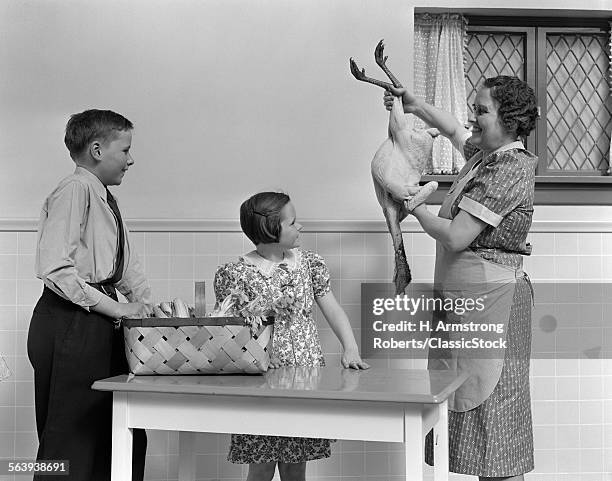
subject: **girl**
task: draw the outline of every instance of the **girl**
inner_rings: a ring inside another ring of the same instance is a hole
[[[214,282],[217,301],[221,302],[233,290],[243,291],[250,301],[260,296],[271,306],[279,299],[291,299],[291,306],[276,315],[271,366],[324,366],[324,360],[320,341],[313,313],[315,300],[343,347],[342,364],[344,368],[366,369],[370,366],[362,360],[346,314],[335,298],[330,287],[330,273],[322,257],[312,252],[298,249],[301,226],[296,220],[295,208],[286,193],[262,192],[251,197],[240,206],[240,227],[257,248],[236,261],[223,265],[217,271]],[[273,478],[277,463],[282,481],[305,481],[306,461],[330,457],[330,440],[320,439],[234,434],[231,439],[228,461],[249,465],[248,481],[268,481]]]

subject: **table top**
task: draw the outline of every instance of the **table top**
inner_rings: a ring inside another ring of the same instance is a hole
[[[150,376],[146,375],[132,376],[123,375],[96,381],[91,388],[98,390],[120,392],[147,392],[208,395],[265,397],[388,402],[405,403],[440,403],[447,399],[467,378],[467,374],[448,371],[372,368],[361,371],[329,366],[325,367],[285,367],[269,370],[261,375],[236,375]]]

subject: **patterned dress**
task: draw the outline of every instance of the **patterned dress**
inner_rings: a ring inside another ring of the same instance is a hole
[[[313,252],[293,249],[281,264],[266,260],[254,251],[239,258],[237,262],[227,263],[219,268],[215,276],[214,286],[217,301],[221,302],[234,288],[244,292],[251,301],[260,295],[272,304],[276,298],[293,294],[295,301],[290,310],[276,317],[274,327],[272,356],[278,359],[283,366],[324,366],[324,360],[318,332],[313,316],[315,299],[326,295],[330,290],[330,273],[322,257]],[[296,463],[330,457],[330,440],[322,439],[236,434],[232,434],[228,461],[243,464],[275,462]]]
[[[517,281],[510,314],[505,357],[500,379],[493,392],[480,406],[465,412],[449,412],[449,466],[451,472],[487,477],[510,477],[528,472],[534,469],[533,437],[529,382],[529,366],[531,339],[531,315],[532,295],[531,286],[527,277],[520,277]],[[478,217],[496,216],[499,223],[496,227],[488,225],[469,247],[474,253],[489,261],[521,269],[523,263],[522,256],[531,252],[526,240],[532,219],[537,157],[522,148],[518,147],[488,155],[481,163],[475,175],[452,205],[451,214],[453,219],[461,208]],[[430,432],[426,446],[426,461],[431,465],[433,460],[432,437]],[[467,160],[479,151],[467,141],[463,151]],[[457,178],[469,170],[469,162]]]

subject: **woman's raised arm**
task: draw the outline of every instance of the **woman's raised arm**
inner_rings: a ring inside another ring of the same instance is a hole
[[[403,106],[404,112],[414,114],[429,125],[438,129],[442,135],[451,139],[460,136],[466,129],[452,114],[427,103],[415,96],[405,88],[398,88],[392,87],[390,91],[385,91],[384,98],[384,103],[387,110],[391,110],[394,97],[401,97]]]

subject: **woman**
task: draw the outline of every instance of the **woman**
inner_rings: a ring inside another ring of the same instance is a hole
[[[467,163],[456,178],[436,217],[422,203],[411,211],[427,233],[437,241],[434,283],[445,294],[459,285],[469,286],[469,296],[478,295],[486,300],[484,313],[488,322],[503,326],[503,336],[507,346],[503,354],[475,360],[467,350],[453,352],[449,359],[430,359],[430,368],[452,367],[467,371],[470,377],[449,402],[450,470],[457,473],[476,475],[481,480],[524,480],[523,474],[533,469],[533,442],[529,386],[529,368],[531,316],[531,285],[522,270],[522,256],[530,254],[526,239],[532,218],[537,157],[525,149],[520,139],[533,131],[537,117],[537,105],[534,92],[526,83],[514,77],[500,76],[486,80],[476,96],[470,133],[451,115],[424,102],[402,88],[385,93],[384,104],[389,111],[395,96],[401,96],[405,113],[415,114],[451,140],[456,148],[464,153]],[[431,463],[431,443],[426,454]],[[473,320],[473,314],[462,319]]]

